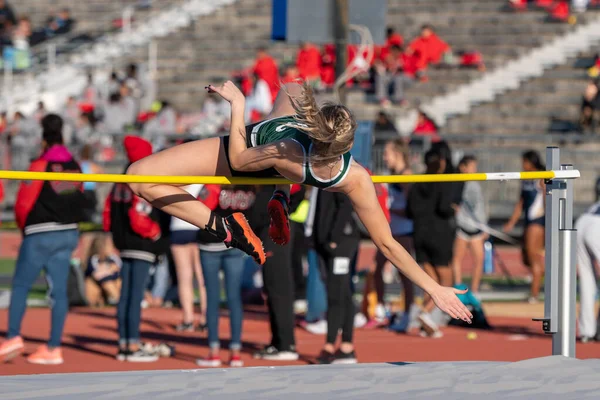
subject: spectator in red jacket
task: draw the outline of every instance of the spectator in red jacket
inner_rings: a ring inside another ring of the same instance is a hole
[[[554,3],[549,7],[548,12],[549,12],[548,19],[549,22],[555,22],[564,23],[569,21],[570,15],[570,8],[568,0],[559,0],[558,2]]]
[[[414,54],[418,59],[419,68],[424,68],[430,65],[436,65],[440,63],[444,54],[452,51],[449,45],[436,35],[431,25],[426,24],[422,26],[420,36],[411,42],[408,48],[408,54]]]
[[[442,139],[440,137],[438,134],[438,130],[436,126],[433,122],[423,111],[419,110],[418,115],[417,124],[413,132],[413,136],[430,136],[433,143],[438,142]]]
[[[285,69],[284,76],[283,74],[282,80],[282,84],[299,81],[301,79],[299,71],[296,65],[288,65]]]
[[[253,68],[253,73],[260,79],[267,83],[271,92],[272,99],[274,100],[279,90],[279,71],[277,63],[274,58],[270,55],[264,47],[260,47],[257,52],[256,61]]]
[[[304,80],[317,83],[320,81],[322,60],[321,59],[321,54],[318,48],[313,44],[309,42],[304,42],[301,46],[297,54],[296,64],[300,73],[300,75]]]
[[[404,44],[404,40],[402,36],[396,32],[393,27],[387,27],[386,42],[379,52],[379,57],[382,61],[386,59],[387,56],[390,52],[392,46],[398,46],[402,47]]]
[[[15,216],[17,224],[23,235],[12,283],[7,339],[0,346],[0,360],[7,360],[23,352],[24,344],[20,334],[21,324],[25,311],[28,292],[43,269],[50,284],[50,296],[52,300],[50,340],[27,358],[28,362],[38,364],[62,364],[61,338],[68,310],[67,283],[69,277],[71,256],[78,243],[79,235],[77,223],[84,219],[83,211],[84,201],[82,182],[24,181],[20,186],[15,204]],[[62,136],[63,120],[59,115],[49,114],[42,119],[42,155],[31,163],[29,171],[44,172],[70,172],[81,173],[80,167],[64,145]]]
[[[416,76],[417,68],[412,56],[403,53],[401,47],[394,45],[384,61],[378,61],[375,66],[376,76],[375,74],[376,96],[382,105],[388,105],[390,91],[392,94],[392,98],[395,103],[399,103],[403,101],[405,88],[411,84]]]
[[[114,185],[106,201],[104,212],[104,230],[112,233],[114,246],[119,250],[122,261],[121,274],[122,284],[117,313],[119,340],[119,350],[116,358],[121,361],[138,362],[149,362],[158,360],[158,356],[147,351],[141,346],[139,329],[141,318],[141,305],[150,269],[157,256],[163,254],[167,251],[169,243],[162,235],[159,219],[158,210],[141,198],[135,195],[127,184],[118,183]],[[152,145],[144,139],[134,136],[125,136],[124,145],[130,164],[152,154]]]

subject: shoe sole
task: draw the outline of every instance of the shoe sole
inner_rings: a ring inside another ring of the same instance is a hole
[[[262,241],[258,238],[251,228],[245,216],[241,213],[235,213],[231,216],[241,228],[245,237],[253,248],[254,252],[258,253],[258,260],[256,260],[260,265],[264,265],[266,259],[266,255],[264,250]]]
[[[289,223],[284,208],[279,200],[271,199],[268,204],[268,212],[271,220],[269,230],[269,235],[273,242],[280,245],[284,245],[288,243],[290,239],[290,234]]]
[[[142,357],[138,358],[129,356],[127,356],[124,361],[138,363],[155,362],[159,360],[159,357]]]
[[[222,363],[220,362],[216,363],[212,363],[206,362],[207,363],[200,362],[196,362],[197,365],[201,367],[212,368],[218,368],[222,366]]]
[[[431,325],[426,319],[421,316],[419,316],[418,319],[424,329],[429,336],[431,336],[436,332],[438,331],[437,326]]]
[[[233,361],[229,363],[229,366],[233,368],[240,368],[244,366],[244,363],[241,361]]]
[[[19,345],[21,346],[14,346],[8,349],[4,354],[0,355],[0,361],[3,362],[7,362],[22,354],[24,350],[24,345]]]
[[[271,361],[295,361],[299,359],[299,355],[296,353],[279,353],[278,355],[268,356],[262,356],[261,359]]]
[[[62,359],[50,360],[29,360],[28,358],[27,362],[32,364],[43,365],[59,365],[64,363],[64,360]]]

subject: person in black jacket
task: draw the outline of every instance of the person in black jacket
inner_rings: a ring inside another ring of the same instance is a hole
[[[407,211],[407,216],[414,221],[414,243],[417,262],[422,265],[427,273],[440,284],[451,286],[453,282],[452,271],[450,267],[455,234],[454,213],[454,202],[455,186],[450,183],[431,182],[414,184],[409,195]],[[438,149],[432,149],[425,154],[426,174],[437,174],[444,173],[447,168],[447,157]],[[424,304],[424,309],[419,318],[426,335],[433,337],[441,337],[441,332],[431,317],[430,313],[436,305],[428,295]]]
[[[158,360],[158,356],[146,351],[140,343],[140,337],[141,305],[150,269],[157,256],[165,253],[168,249],[169,244],[167,238],[162,235],[159,210],[154,208],[143,199],[135,195],[127,184],[116,183],[113,187],[106,201],[104,212],[104,231],[111,232],[115,247],[119,250],[122,261],[121,277],[122,283],[117,313],[119,340],[119,350],[116,358],[121,361],[138,362],[149,362]],[[127,136],[124,140],[124,145],[130,162],[134,162],[151,154],[152,150],[151,144],[145,140],[134,136]]]
[[[322,364],[348,364],[357,362],[353,344],[353,335],[355,308],[352,297],[351,280],[352,273],[351,264],[354,257],[357,253],[360,240],[360,234],[352,216],[353,208],[349,198],[344,194],[319,190],[316,203],[313,234],[314,245],[325,269],[328,308],[327,313],[327,335],[325,345],[317,361]],[[338,351],[333,351],[340,328],[342,332],[342,340]]]
[[[299,356],[296,350],[294,333],[295,319],[293,307],[294,301],[294,282],[292,272],[292,246],[280,246],[269,239],[269,229],[270,219],[267,206],[273,194],[274,186],[260,186],[257,190],[254,205],[248,216],[249,224],[263,242],[265,251],[269,255],[262,268],[263,276],[263,290],[266,295],[270,326],[272,337],[270,344],[254,354],[255,358],[273,361],[284,361],[297,360]],[[291,202],[290,209],[294,210],[297,205]],[[293,196],[290,201],[295,201]],[[293,236],[290,241],[294,241]]]

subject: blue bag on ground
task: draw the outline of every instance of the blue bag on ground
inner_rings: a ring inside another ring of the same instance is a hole
[[[486,318],[480,302],[469,290],[464,294],[459,294],[457,295],[459,299],[471,312],[473,315],[472,325],[460,320],[452,319],[449,323],[449,325],[469,328],[474,329],[492,329]],[[469,288],[464,284],[460,284],[453,286],[457,289],[464,290]]]

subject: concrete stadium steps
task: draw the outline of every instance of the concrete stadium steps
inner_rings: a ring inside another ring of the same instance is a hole
[[[547,71],[540,77],[531,80],[523,84],[518,88],[501,95],[491,102],[474,107],[470,114],[450,119],[444,128],[444,133],[451,134],[542,134],[548,131],[552,118],[570,121],[575,123],[579,120],[582,95],[589,80],[585,69],[580,66],[580,59],[590,59],[600,47],[596,47],[595,51],[584,53],[569,60],[567,64],[556,67]]]

